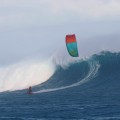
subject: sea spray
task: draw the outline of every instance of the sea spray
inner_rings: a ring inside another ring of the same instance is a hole
[[[33,61],[27,61],[19,63],[16,63],[16,64],[5,67],[1,67],[0,70],[0,92],[5,91],[21,90],[22,89],[28,88],[28,86],[34,86],[38,84],[40,84],[44,82],[50,78],[53,74],[55,70],[55,69],[50,60],[46,60],[46,61],[39,62]]]

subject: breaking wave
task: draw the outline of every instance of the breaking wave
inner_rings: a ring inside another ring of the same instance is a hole
[[[57,58],[57,61],[53,58],[49,60],[43,62],[35,61],[29,61],[23,62],[6,67],[1,67],[0,70],[0,92],[7,91],[20,90],[28,88],[28,86],[36,86],[33,89],[34,93],[40,93],[51,92],[66,89],[74,88],[78,86],[78,87],[85,84],[94,82],[92,83],[99,85],[102,81],[105,86],[106,81],[111,80],[109,83],[113,84],[116,82],[110,79],[115,78],[116,78],[116,81],[119,77],[120,67],[120,53],[112,52],[103,51],[102,53],[92,55],[90,58],[83,59],[77,58],[79,59],[71,59],[64,61]]]
[[[5,67],[1,67],[0,70],[0,92],[7,91],[19,90],[27,88],[32,85],[33,86],[40,84],[44,82],[50,78],[53,74],[55,70],[53,65],[51,64],[50,60],[42,62],[34,61],[28,61],[19,63]]]
[[[39,86],[35,93],[40,93],[56,91],[65,89],[72,88],[78,86],[80,86],[89,82],[90,83],[94,82],[93,83],[95,87],[95,83],[98,87],[102,81],[104,86],[106,82],[107,81],[113,78],[114,77],[118,76],[119,78],[120,66],[120,53],[104,52],[104,51],[102,52],[94,55],[87,59],[81,60],[77,60],[73,62],[71,62],[66,65],[62,66],[60,61],[60,64],[56,65],[57,68],[55,72],[49,79],[49,80]],[[114,82],[116,80],[111,80],[112,83],[112,81]]]

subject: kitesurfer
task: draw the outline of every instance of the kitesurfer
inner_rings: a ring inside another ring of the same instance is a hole
[[[30,85],[28,89],[28,94],[32,94],[32,87]]]

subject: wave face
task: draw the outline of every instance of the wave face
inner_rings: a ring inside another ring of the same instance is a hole
[[[55,72],[51,78],[48,81],[37,87],[41,90],[39,90],[34,93],[39,93],[55,91],[65,89],[71,88],[85,84],[89,83],[89,86],[91,83],[95,87],[99,88],[100,86],[105,89],[105,85],[106,86],[111,83],[111,88],[113,83],[117,84],[114,82],[120,78],[119,72],[120,74],[120,53],[102,52],[100,54],[96,54],[89,58],[90,59],[82,60],[76,60],[75,62],[69,63],[64,67],[65,66],[60,65],[56,65],[57,68]]]

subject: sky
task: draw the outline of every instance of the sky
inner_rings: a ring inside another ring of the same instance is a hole
[[[0,65],[5,65],[17,62],[25,59],[31,57],[38,56],[42,57],[43,56],[49,56],[53,55],[57,51],[59,51],[65,48],[65,34],[76,34],[78,41],[82,43],[81,49],[85,45],[92,47],[88,51],[92,48],[97,49],[98,47],[97,43],[103,43],[99,46],[101,50],[107,47],[105,46],[119,47],[120,42],[120,0],[1,0],[0,3],[0,56],[1,54],[0,61]]]

